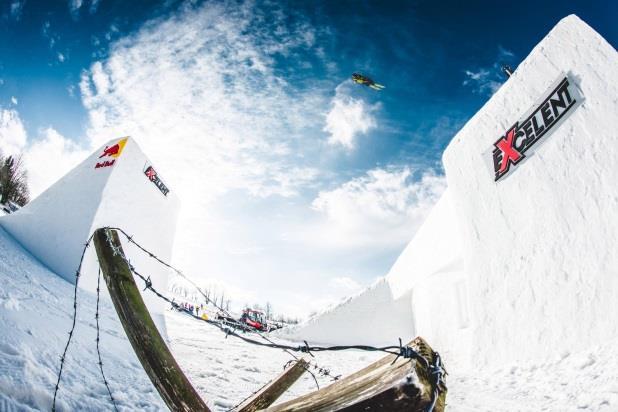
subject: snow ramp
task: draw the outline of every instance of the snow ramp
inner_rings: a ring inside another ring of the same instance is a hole
[[[575,15],[562,19],[516,69],[514,73],[454,137],[442,155],[448,189],[382,282],[293,331],[293,337],[340,344],[352,342],[389,343],[399,337],[423,336],[444,355],[446,364],[456,367],[473,362],[498,365],[506,361],[536,361],[618,338],[618,219],[614,218],[618,203],[618,58],[615,49]],[[371,317],[381,321],[378,329],[349,313],[371,310]],[[344,329],[347,333],[331,334],[325,332]]]
[[[16,239],[19,243],[53,272],[73,284],[84,245],[95,229],[106,226],[120,227],[162,259],[170,261],[179,205],[178,199],[132,137],[113,139],[100,148],[35,199],[15,213],[0,218],[0,225]],[[153,284],[165,290],[167,283],[168,271],[131,245],[127,245],[127,254],[136,268],[151,277]],[[89,291],[96,291],[98,265],[94,251],[87,252],[78,286]],[[144,294],[144,299],[160,329],[165,333],[163,317],[164,306],[162,302],[149,294]],[[107,295],[107,290],[102,288],[103,293]]]

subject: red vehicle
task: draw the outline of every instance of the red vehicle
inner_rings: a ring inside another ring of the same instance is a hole
[[[240,322],[260,331],[267,331],[268,329],[267,323],[265,319],[264,313],[260,311],[249,309],[245,309],[240,319]]]

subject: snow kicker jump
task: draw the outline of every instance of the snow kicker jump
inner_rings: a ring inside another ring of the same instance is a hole
[[[148,239],[148,246],[166,260],[171,257],[179,204],[177,196],[167,185],[133,139],[127,136],[109,141],[35,199],[17,212],[0,218],[0,224],[25,248],[55,273],[70,282],[75,282],[75,270],[80,260],[81,249],[88,238],[98,227],[118,225],[143,239]],[[83,277],[78,281],[81,288],[94,292],[97,284],[96,270],[97,266],[94,255],[88,254],[84,263]],[[167,284],[167,271],[136,254],[139,264],[160,284]],[[146,302],[156,321],[158,327],[165,333],[162,302],[146,295]]]

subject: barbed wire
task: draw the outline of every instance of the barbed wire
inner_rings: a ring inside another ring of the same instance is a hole
[[[100,339],[99,316],[100,285],[101,273],[101,269],[99,266],[98,270],[97,285],[97,290],[96,311],[95,315],[96,323],[96,347],[98,358],[98,363],[102,377],[115,411],[118,412],[118,409],[114,398],[112,394],[107,380],[104,373],[100,350],[99,347]]]
[[[94,236],[94,232],[88,239],[84,246],[75,275],[75,279],[73,303],[73,309],[72,324],[66,344],[62,355],[60,359],[61,361],[56,384],[55,386],[52,407],[52,412],[55,412],[57,395],[59,389],[61,378],[68,349],[75,329],[77,312],[77,292],[79,279],[81,274],[81,270],[85,254]]]
[[[228,311],[221,306],[217,305],[216,301],[212,300],[201,288],[181,271],[175,267],[161,259],[155,254],[148,250],[133,239],[133,236],[126,233],[123,229],[115,227],[109,227],[108,230],[115,230],[122,234],[131,243],[150,257],[161,264],[174,272],[188,282],[201,294],[207,304],[211,304],[213,306],[224,315],[230,318],[234,318]],[[315,367],[321,376],[328,377],[333,381],[338,380],[341,375],[332,376],[329,370],[321,367],[314,362]],[[318,390],[320,387],[317,379],[309,367],[312,362],[306,362],[309,364],[305,368],[308,373],[312,376]],[[270,344],[278,345],[256,329],[251,332],[255,333]],[[115,254],[119,254],[109,237],[107,236],[108,245],[111,247]],[[300,359],[287,349],[281,348],[296,360]],[[122,255],[124,259],[131,269],[132,266],[126,256]],[[156,291],[152,290],[156,294],[162,298],[162,295]],[[195,316],[196,319],[203,320],[202,318]],[[150,279],[149,281],[150,285],[152,286]],[[309,355],[313,356],[310,352]]]
[[[261,342],[239,335],[236,331],[220,324],[194,315],[192,311],[188,311],[156,290],[152,285],[152,281],[139,273],[122,252],[117,254],[122,256],[132,272],[144,282],[144,290],[149,290],[172,305],[176,309],[181,310],[198,320],[204,321],[217,327],[226,333],[226,337],[231,335],[251,344],[267,347],[281,349],[291,355],[294,359],[299,360],[291,351],[306,353],[313,357],[312,352],[333,351],[340,351],[353,349],[367,351],[377,351],[395,355],[392,365],[401,357],[405,359],[414,359],[418,361],[428,370],[434,381],[431,402],[425,412],[432,412],[439,395],[440,385],[444,385],[443,378],[446,372],[442,365],[439,354],[434,352],[434,363],[432,364],[410,346],[405,346],[399,337],[399,345],[378,347],[364,345],[310,346],[305,339],[304,345],[294,346],[276,343],[257,331],[258,335],[268,343]],[[203,296],[205,300],[227,316],[232,317],[227,310],[220,307],[207,296],[196,283],[188,278],[179,270],[161,259],[138,243],[121,228],[107,227],[106,234],[108,242],[114,249],[114,254],[118,253],[110,240],[109,230],[115,230],[124,235],[128,240],[145,253],[186,280]],[[320,367],[316,363],[313,367],[328,376],[331,371]],[[308,367],[304,367],[313,377],[319,390],[319,385],[315,376]],[[332,379],[337,380],[342,375],[338,375]]]
[[[401,357],[419,361],[429,371],[433,390],[430,403],[425,412],[432,412],[437,401],[446,371],[441,363],[441,358],[437,352],[433,352],[434,362],[431,363],[411,347],[403,345],[401,338],[398,345],[378,347],[363,345],[310,346],[307,341],[303,341],[304,345],[293,346],[274,342],[259,332],[255,331],[266,343],[237,334],[236,329],[211,320],[202,318],[183,308],[172,299],[161,293],[153,287],[151,279],[139,273],[124,254],[121,248],[114,245],[110,236],[110,230],[115,230],[125,236],[127,240],[152,258],[173,271],[186,280],[203,296],[206,302],[211,304],[226,316],[232,317],[229,312],[216,304],[191,280],[180,271],[140,245],[133,238],[120,228],[112,227],[105,227],[107,241],[114,254],[122,257],[129,267],[132,273],[144,282],[144,289],[149,291],[168,303],[175,309],[186,313],[197,320],[205,322],[216,327],[226,334],[226,338],[231,335],[247,343],[259,346],[280,349],[292,356],[296,361],[300,360],[293,352],[307,353],[314,358],[313,352],[350,350],[375,351],[396,355],[392,365]],[[75,329],[77,312],[77,289],[85,254],[94,236],[94,232],[84,245],[75,278],[72,324],[68,339],[63,352],[52,404],[52,412],[56,411],[56,400],[68,349]],[[116,412],[117,407],[103,370],[99,347],[99,321],[100,267],[97,283],[97,301],[96,316],[97,336],[96,340],[100,371]],[[341,375],[332,376],[329,370],[313,363],[314,369],[324,376],[329,376],[334,380],[338,380]],[[316,377],[310,370],[311,362],[304,368],[310,373],[319,389],[319,385]],[[256,391],[245,400],[254,395]]]

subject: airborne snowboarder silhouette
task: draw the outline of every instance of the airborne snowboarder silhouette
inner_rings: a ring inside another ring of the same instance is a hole
[[[385,86],[378,84],[374,81],[368,77],[358,73],[353,73],[352,75],[352,79],[355,83],[367,86],[375,90],[381,90],[385,88]]]

